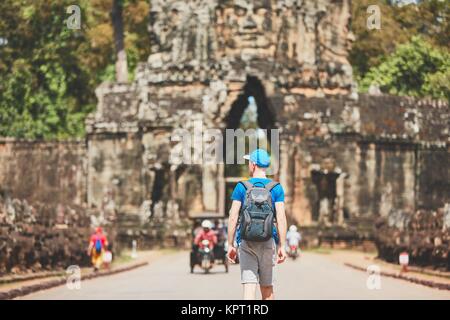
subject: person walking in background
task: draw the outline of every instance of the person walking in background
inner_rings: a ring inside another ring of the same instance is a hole
[[[299,246],[301,239],[301,235],[298,231],[297,226],[293,225],[291,225],[288,231],[286,236],[287,242],[287,252],[289,256],[295,260],[299,255],[299,250],[300,252]]]
[[[97,227],[94,234],[90,238],[88,250],[88,254],[91,258],[91,261],[95,271],[99,270],[103,263],[103,256],[106,250],[108,243],[106,236],[105,236],[101,227]]]
[[[270,165],[270,155],[264,150],[258,149],[243,157],[249,161],[248,167],[251,179],[240,182],[236,185],[231,197],[233,201],[229,214],[228,233],[228,258],[231,263],[235,263],[237,254],[239,254],[241,273],[241,281],[244,291],[244,300],[256,299],[256,288],[259,283],[262,299],[267,300],[273,299],[274,270],[275,264],[284,262],[286,258],[286,232],[287,226],[284,203],[284,190],[280,184],[266,177],[266,170]],[[238,249],[234,246],[235,232],[236,236]],[[278,244],[278,251],[274,250]],[[276,226],[273,220],[276,219]]]
[[[286,238],[289,246],[296,245],[294,246],[298,246],[301,240],[301,235],[298,231],[298,230],[297,226],[293,225],[291,225],[287,233]]]

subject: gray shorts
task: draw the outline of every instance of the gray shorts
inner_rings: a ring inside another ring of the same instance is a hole
[[[254,242],[242,240],[239,246],[239,261],[241,272],[241,283],[258,283],[263,286],[272,286],[274,282],[274,270],[276,261],[275,248],[275,244],[273,239],[263,242]]]

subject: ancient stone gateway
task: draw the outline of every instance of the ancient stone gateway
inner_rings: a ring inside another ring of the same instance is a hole
[[[87,120],[88,135],[84,141],[26,141],[18,139],[0,139],[0,274],[19,271],[64,268],[69,265],[89,263],[84,247],[93,226],[104,225],[116,253],[136,239],[139,247],[158,245],[182,245],[189,242],[191,223],[188,218],[207,212],[226,216],[229,191],[238,178],[230,165],[200,162],[195,156],[192,164],[171,162],[171,153],[181,145],[174,137],[179,130],[186,129],[194,134],[198,122],[205,129],[239,128],[250,107],[250,97],[255,101],[258,127],[265,129],[278,129],[280,140],[279,170],[274,177],[282,182],[286,192],[286,206],[289,220],[300,224],[307,244],[331,243],[360,244],[374,239],[380,256],[389,261],[397,262],[399,252],[409,251],[411,264],[439,267],[450,270],[450,156],[450,114],[447,102],[382,95],[357,94],[347,56],[353,36],[349,31],[349,0],[257,1],[218,1],[210,0],[160,1],[152,0],[149,25],[151,54],[146,62],[141,62],[133,83],[105,83],[97,88],[98,108]]]
[[[192,130],[197,120],[205,128],[237,128],[250,96],[255,99],[258,110],[258,124],[263,129],[280,129],[280,169],[274,178],[282,182],[286,191],[286,206],[289,219],[305,226],[311,226],[314,234],[330,229],[337,238],[360,239],[367,237],[375,218],[388,215],[393,208],[412,211],[419,206],[437,208],[449,201],[448,169],[449,115],[448,104],[439,101],[417,100],[383,95],[374,96],[357,94],[347,56],[353,37],[349,30],[350,0],[244,0],[164,1],[152,0],[149,29],[151,53],[147,61],[140,64],[133,83],[104,83],[97,89],[98,109],[87,121],[88,131],[88,203],[92,206],[100,206],[105,195],[112,195],[121,215],[122,235],[156,240],[162,224],[166,231],[181,230],[187,217],[209,212],[226,216],[226,166],[222,164],[173,164],[170,160],[171,151],[180,143],[171,139],[178,128]],[[443,168],[432,168],[432,159],[443,159]],[[149,228],[135,228],[139,221],[152,224]],[[437,169],[442,175],[428,173]]]

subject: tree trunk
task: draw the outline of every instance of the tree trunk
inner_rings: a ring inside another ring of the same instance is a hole
[[[114,32],[114,39],[116,55],[116,67],[115,65],[116,73],[116,82],[128,82],[128,75],[127,58],[125,49],[124,44],[124,35],[122,14],[123,8],[123,0],[113,0],[112,12],[111,13]]]

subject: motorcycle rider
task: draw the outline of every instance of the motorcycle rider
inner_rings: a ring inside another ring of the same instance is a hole
[[[297,228],[295,225],[291,225],[286,235],[286,238],[289,251],[290,251],[292,247],[298,248],[299,244],[301,240],[301,236],[299,232],[298,233]]]
[[[203,248],[203,244],[202,241],[204,240],[208,240],[209,242],[209,248],[212,250],[217,243],[217,238],[216,234],[214,230],[212,230],[213,226],[212,222],[208,220],[204,220],[201,225],[202,226],[202,230],[197,234],[193,243],[201,249]]]

